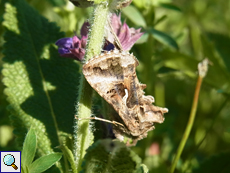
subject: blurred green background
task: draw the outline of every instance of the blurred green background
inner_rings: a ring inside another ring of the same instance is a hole
[[[207,57],[211,62],[208,74],[202,85],[198,106],[198,110],[193,128],[181,157],[177,168],[179,172],[190,172],[201,164],[206,159],[215,154],[228,151],[230,143],[230,101],[229,103],[230,66],[230,1],[202,0],[134,0],[130,6],[121,10],[122,17],[122,21],[126,21],[130,27],[138,28],[142,27],[145,33],[135,46],[131,50],[140,62],[137,71],[139,79],[142,83],[147,84],[146,94],[155,96],[155,105],[169,108],[169,113],[165,115],[165,122],[162,124],[157,124],[156,129],[148,134],[148,137],[138,142],[137,146],[132,148],[143,160],[150,170],[150,172],[167,172],[167,168],[170,167],[172,159],[176,151],[188,121],[197,79],[197,63]],[[86,9],[75,8],[71,3],[66,0],[28,0],[26,1],[50,21],[55,22],[65,32],[67,37],[73,36],[75,31],[78,35],[83,22],[89,18],[90,8]],[[4,87],[1,81],[0,86],[0,150],[9,151],[16,150],[17,146],[14,141],[13,130],[8,117],[6,96],[3,94]],[[2,50],[4,29],[1,25],[0,30],[0,49]],[[4,5],[6,1],[2,0],[0,10],[1,22],[3,21]],[[0,57],[0,69],[2,69],[2,57],[4,56],[1,52]],[[0,77],[2,80],[2,73]]]

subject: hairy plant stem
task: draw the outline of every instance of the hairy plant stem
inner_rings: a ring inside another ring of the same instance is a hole
[[[204,61],[198,64],[198,70],[199,74],[198,78],[194,95],[193,102],[189,118],[187,125],[180,143],[178,148],[177,151],[176,155],[173,161],[170,171],[170,173],[173,173],[175,169],[175,168],[183,150],[187,140],[190,134],[191,130],[193,126],[194,121],[196,114],[198,102],[199,94],[201,86],[203,79],[206,75],[208,68],[208,61],[206,58]]]
[[[108,3],[104,2],[94,6],[93,14],[89,22],[91,27],[89,31],[89,35],[87,43],[87,47],[85,57],[86,62],[95,55],[100,54],[103,43],[104,38],[105,28],[107,17],[109,12],[109,8]],[[80,172],[81,168],[82,161],[88,147],[93,143],[94,137],[90,125],[88,121],[75,120],[74,129],[74,151],[73,153],[77,170],[77,172]],[[78,119],[82,119],[90,117],[92,113],[91,108],[92,108],[92,104],[93,90],[84,77],[82,73],[80,81],[80,85],[76,109]]]

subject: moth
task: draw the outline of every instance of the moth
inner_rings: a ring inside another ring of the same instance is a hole
[[[147,132],[154,129],[154,123],[163,123],[164,119],[164,113],[168,113],[168,109],[159,107],[153,105],[154,99],[152,96],[145,96],[143,91],[146,87],[146,85],[140,83],[137,77],[136,72],[136,68],[139,63],[135,56],[127,52],[120,50],[115,49],[115,50],[103,53],[91,59],[83,65],[83,73],[86,79],[91,86],[96,90],[98,94],[106,100],[112,106],[119,116],[119,117],[114,116],[113,121],[118,121],[118,123],[123,125],[117,125],[113,127],[113,131],[116,137],[122,141],[127,137],[133,141],[127,141],[130,145],[135,144],[139,140],[147,136]]]

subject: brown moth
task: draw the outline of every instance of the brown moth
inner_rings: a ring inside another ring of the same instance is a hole
[[[114,126],[113,131],[116,137],[124,142],[124,137],[127,137],[133,140],[133,145],[139,140],[147,136],[147,132],[154,129],[154,123],[161,123],[165,120],[163,114],[168,112],[168,108],[161,108],[153,105],[154,99],[152,96],[145,96],[143,91],[146,87],[146,85],[140,83],[136,75],[136,68],[139,64],[137,59],[131,54],[127,52],[117,50],[113,50],[115,51],[106,52],[99,55],[89,60],[83,67],[83,73],[85,77],[88,82],[98,93],[102,97],[111,105],[119,115],[119,117],[114,117],[113,121],[117,121],[125,126]]]

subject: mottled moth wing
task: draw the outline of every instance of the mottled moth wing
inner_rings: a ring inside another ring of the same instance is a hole
[[[136,75],[136,66],[139,64],[137,59],[130,53],[121,51],[116,50],[104,53],[88,61],[83,67],[83,73],[86,79],[89,83],[108,103],[112,105],[123,121],[125,125],[129,131],[129,135],[131,135],[140,139],[146,136],[148,131],[154,129],[153,122],[162,123],[164,120],[163,114],[169,111],[166,108],[162,108],[152,105],[155,99],[151,96],[145,96],[143,90],[146,86],[145,84],[141,84],[138,79]]]

